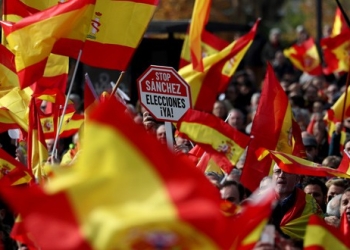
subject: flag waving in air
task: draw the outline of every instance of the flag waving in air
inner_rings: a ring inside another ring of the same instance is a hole
[[[230,238],[226,235],[227,221],[219,208],[220,200],[215,189],[198,170],[192,167],[187,161],[178,158],[152,136],[148,134],[125,113],[125,107],[113,97],[102,103],[92,112],[84,132],[84,149],[79,157],[75,166],[57,174],[42,189],[37,186],[22,188],[0,188],[1,196],[17,211],[21,213],[23,223],[37,245],[43,249],[51,248],[60,249],[112,249],[117,246],[127,249],[154,249],[160,247],[171,249],[181,248],[192,249],[228,249]],[[117,115],[121,119],[114,119]]]
[[[269,175],[271,168],[272,160],[268,158],[264,158],[262,161],[258,161],[255,151],[261,147],[300,156],[305,157],[305,150],[302,143],[300,129],[297,123],[294,121],[291,107],[287,96],[277,79],[270,64],[267,64],[267,71],[260,99],[256,113],[253,120],[251,132],[252,139],[248,147],[246,159],[241,178],[242,184],[253,191],[258,187],[260,182],[264,177]]]
[[[211,0],[204,1],[200,0],[195,0],[195,2],[193,10],[191,24],[190,22],[189,41],[190,49],[192,65],[193,65],[193,70],[200,71],[198,72],[203,72],[204,68],[202,58],[202,52],[201,39],[203,30],[204,30],[209,18],[211,4]]]
[[[83,0],[81,1],[70,1],[56,5],[46,10],[34,14],[30,16],[26,17],[14,24],[6,22],[2,22],[2,24],[10,50],[14,52],[16,68],[21,87],[22,88],[26,87],[32,84],[43,76],[48,58],[56,42],[61,38],[68,36],[77,23],[78,23],[88,15],[90,21],[92,7],[96,0]],[[82,39],[85,38],[86,33],[82,33]]]

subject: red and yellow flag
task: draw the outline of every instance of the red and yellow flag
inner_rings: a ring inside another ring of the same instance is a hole
[[[219,209],[220,200],[215,189],[199,171],[177,157],[132,120],[124,111],[125,107],[113,97],[99,105],[91,115],[85,129],[84,148],[74,167],[56,173],[55,177],[42,188],[36,186],[21,188],[12,188],[0,189],[1,196],[22,216],[23,222],[35,242],[40,248],[71,249],[112,249],[117,246],[127,249],[153,249],[161,246],[170,249],[179,247],[189,249],[228,249],[230,239],[226,233],[226,219]],[[114,119],[117,115],[121,119]]]
[[[10,185],[16,185],[25,184],[30,182],[34,179],[33,176],[28,169],[10,155],[0,148],[0,175],[1,183],[2,185],[6,185],[6,183]]]
[[[349,68],[349,58],[348,54],[349,54],[350,43],[349,39],[350,33],[350,29],[348,29],[336,36],[327,38],[321,39],[320,44],[323,51],[324,59],[326,66],[324,70],[324,74],[329,74],[339,72],[348,72]]]
[[[69,1],[67,0],[47,0],[43,1],[31,0],[21,0],[21,2],[22,2],[28,6],[28,7],[42,11],[43,10],[47,9],[56,5],[59,3],[63,3]]]
[[[43,76],[50,52],[58,39],[69,36],[76,23],[79,23],[86,16],[91,16],[91,10],[96,0],[84,0],[82,1],[70,1],[57,5],[45,10],[24,18],[16,23],[2,22],[2,26],[4,30],[9,47],[15,54],[15,59],[16,67],[21,87],[23,88],[32,84]],[[86,33],[81,33],[81,39],[85,38]],[[75,34],[79,31],[74,30]]]
[[[323,250],[334,250],[332,249],[346,250],[350,248],[350,245],[347,244],[347,239],[343,237],[338,229],[332,226],[326,224],[323,219],[317,216],[311,216],[308,223],[304,240],[304,250],[312,250],[316,249]]]
[[[332,29],[331,36],[332,37],[336,36],[344,32],[349,29],[348,25],[347,24],[344,17],[343,16],[339,7],[336,8],[335,16]]]
[[[337,170],[348,175],[350,175],[350,159],[348,153],[344,151],[343,153],[342,160]]]
[[[336,177],[350,178],[350,175],[346,174],[346,172],[341,171],[337,169],[330,168],[317,163],[312,162],[290,154],[264,149],[260,149],[255,153],[259,156],[258,160],[263,160],[268,154],[283,171],[294,174],[312,176],[329,177],[327,176]]]
[[[322,68],[319,54],[315,43],[313,38],[310,37],[310,38],[301,44],[300,45],[296,44],[295,44],[289,48],[285,49],[283,52],[286,57],[289,58],[293,65],[300,70],[307,73],[311,75],[321,75],[322,73]]]
[[[345,97],[345,92],[340,96],[330,109],[333,111],[328,112],[326,116],[325,117],[326,120],[340,121],[341,123],[342,118],[343,110],[345,107],[344,118],[350,117],[350,97],[349,99],[350,92],[350,88],[348,88],[347,91],[347,99],[344,107]]]
[[[8,50],[5,46],[1,45],[0,46],[0,98],[6,94],[11,90],[14,88],[19,86],[19,81],[16,72],[13,53]]]
[[[202,57],[206,57],[214,54],[217,53],[222,50],[230,44],[227,41],[223,40],[217,36],[205,30],[203,30],[201,38],[202,56]],[[179,70],[180,69],[186,66],[191,63],[191,54],[189,44],[189,37],[188,32],[185,36],[182,48],[179,66]]]
[[[201,146],[204,150],[213,154],[220,154],[225,155],[230,162],[234,165],[238,162],[239,158],[242,154],[247,146],[250,140],[249,136],[246,135],[232,127],[220,119],[211,114],[190,109],[189,109],[176,124],[178,131],[186,136],[190,140]]]
[[[265,158],[260,161],[257,158],[255,153],[258,148],[263,147],[267,149],[274,150],[304,157],[305,155],[305,150],[301,138],[301,133],[298,124],[294,121],[291,107],[287,96],[277,79],[274,73],[272,66],[268,63],[267,70],[258,107],[253,122],[251,132],[252,139],[248,147],[246,159],[241,178],[241,181],[244,186],[253,191],[258,187],[261,180],[270,173],[272,162],[271,158]]]
[[[204,67],[202,59],[202,52],[201,39],[203,30],[205,30],[205,26],[209,19],[210,9],[212,0],[203,1],[201,0],[196,0],[194,4],[193,12],[192,13],[192,17],[189,30],[189,43],[191,59],[193,70],[197,71],[202,72],[204,71]]]
[[[259,22],[259,19],[252,28],[249,33],[241,37],[216,54],[203,59],[204,68],[204,72],[198,72],[193,70],[192,65],[188,65],[178,71],[179,73],[186,81],[190,85],[192,105],[194,109],[211,112],[217,96],[221,91],[225,89],[228,83],[228,76],[232,76],[243,57],[246,51],[252,43],[256,33]]]
[[[34,97],[30,101],[29,118],[28,141],[28,150],[27,165],[31,170],[36,180],[40,182],[44,180],[47,176],[44,169],[44,166],[48,158],[48,152],[43,131],[40,125],[40,119],[36,105],[36,101]]]
[[[327,124],[328,138],[328,142],[330,143],[334,132],[336,129],[336,123],[341,121],[339,120],[337,120],[334,116],[334,111],[332,108],[327,110],[327,114],[325,118],[325,120]],[[343,128],[340,135],[340,150],[343,150],[345,145],[346,139],[346,133],[344,128]]]
[[[39,93],[43,91],[47,88],[59,88],[63,92],[65,92],[68,75],[68,67],[69,59],[68,57],[50,54],[45,68],[44,75],[34,84],[31,87],[34,93]],[[13,0],[11,1],[6,1],[4,4],[5,8],[3,12],[3,20],[6,21],[15,23],[26,17],[30,16],[40,11],[24,4],[24,3],[19,0]],[[4,41],[6,40],[4,36]]]
[[[85,42],[81,61],[86,64],[95,67],[125,71],[144,34],[148,25],[152,18],[158,4],[158,0],[129,0],[121,1],[113,0],[107,1],[101,0],[97,0],[92,16],[91,25],[88,31],[87,38]]]

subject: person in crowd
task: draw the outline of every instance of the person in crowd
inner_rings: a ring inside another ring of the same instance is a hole
[[[277,231],[286,238],[291,238],[297,242],[301,243],[303,239],[308,221],[309,216],[313,215],[313,214],[321,216],[323,213],[313,197],[307,194],[297,187],[300,181],[300,176],[298,175],[285,172],[275,164],[273,168],[272,180],[275,185],[275,190],[278,196],[278,202],[273,211],[270,221],[275,226]],[[302,218],[299,216],[303,214]],[[301,207],[300,204],[304,204]]]
[[[161,124],[157,127],[156,132],[156,136],[158,140],[159,141],[163,144],[166,144],[167,143],[166,134],[165,125],[163,124]]]
[[[244,133],[245,133],[245,121],[244,114],[240,111],[242,110],[236,109],[231,109],[229,112],[228,124],[232,127]]]
[[[310,177],[304,180],[303,184],[303,188],[305,193],[311,195],[316,201],[324,213],[326,212],[326,206],[327,192],[327,188],[324,182],[318,178]]]
[[[229,181],[225,180],[223,184],[220,185],[220,190],[221,198],[236,205],[237,205],[243,200],[244,196],[244,190],[243,186],[235,181]]]
[[[335,169],[337,169],[339,166],[341,162],[341,160],[342,158],[338,156],[333,155],[329,155],[331,156],[327,156],[322,162],[322,165],[325,166]]]
[[[220,184],[224,177],[224,174],[220,174],[216,172],[212,171],[208,171],[210,172],[206,172],[205,175],[207,178],[213,185],[219,189],[220,189]]]
[[[215,102],[213,106],[212,114],[217,117],[225,121],[227,117],[227,112],[228,114],[227,108],[225,102],[219,100]]]
[[[327,198],[327,203],[335,196],[339,194],[342,194],[347,187],[348,187],[348,183],[346,180],[339,178],[331,178],[333,179],[329,179],[326,183],[327,189],[328,187]]]
[[[283,51],[284,47],[282,46],[281,37],[281,30],[278,28],[272,28],[269,33],[268,41],[267,41],[263,47],[261,52],[262,60],[263,63],[270,62],[275,58],[275,55],[277,51]]]
[[[342,216],[344,212],[346,214],[345,218],[347,219],[348,223],[350,223],[350,188],[347,188],[342,195],[340,205],[340,215]]]
[[[326,223],[335,227],[338,227],[340,222],[340,205],[342,194],[340,194],[335,196],[328,202],[326,211],[325,218],[324,218]]]
[[[302,137],[303,144],[305,147],[306,152],[308,156],[309,156],[311,161],[318,163],[321,163],[322,161],[323,160],[318,157],[318,144],[314,136],[309,134],[303,136],[305,134],[302,134]]]

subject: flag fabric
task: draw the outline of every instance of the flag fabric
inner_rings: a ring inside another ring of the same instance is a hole
[[[216,54],[214,54],[203,59],[204,71],[202,72],[197,72],[193,70],[192,65],[188,65],[178,71],[178,72],[190,86],[191,90],[191,95],[192,105],[194,109],[198,110],[211,112],[215,101],[221,89],[222,91],[228,83],[227,78],[227,74],[232,75],[238,66],[246,51],[252,43],[256,33],[259,22],[259,19],[249,32],[229,45],[224,49]]]
[[[65,117],[63,121],[62,127],[60,133],[60,137],[62,138],[66,138],[72,136],[78,132],[79,132],[80,127],[83,125],[85,119],[84,115],[78,114],[79,113],[74,113],[73,115],[67,118]]]
[[[28,150],[27,165],[31,170],[34,176],[39,183],[43,181],[47,178],[44,168],[44,166],[48,158],[48,152],[43,131],[40,123],[40,119],[36,105],[36,101],[34,97],[30,101],[29,116],[29,125],[27,142],[28,146]]]
[[[4,179],[6,179],[5,182],[6,183],[10,185],[16,185],[25,184],[30,182],[35,178],[32,178],[33,176],[29,170],[23,165],[18,161],[16,160],[10,155],[0,148],[0,174],[1,184],[4,185]]]
[[[263,149],[258,149],[256,153],[259,157],[258,160],[262,159],[268,155],[269,155],[283,171],[294,174],[303,175],[314,176],[325,177],[329,176],[333,177],[337,177],[350,178],[350,176],[342,171],[321,165],[321,164],[316,163],[285,153],[271,150],[267,150],[262,148]]]
[[[343,16],[339,7],[336,8],[335,16],[332,29],[331,36],[332,37],[336,36],[348,30],[349,28]]]
[[[343,151],[343,154],[341,162],[338,168],[336,169],[339,171],[348,175],[350,175],[350,159],[348,154],[346,153],[348,152]]]
[[[58,4],[59,3],[63,3],[69,1],[67,0],[47,0],[43,1],[31,0],[21,0],[24,4],[31,8],[42,11],[43,10],[50,8]]]
[[[322,74],[322,69],[320,57],[315,43],[314,39],[311,37],[301,44],[295,44],[288,48],[283,51],[285,57],[289,58],[293,65],[300,70],[307,73],[311,75],[315,75],[317,76]]]
[[[20,215],[19,215],[17,216],[16,217],[15,222],[12,228],[10,235],[11,238],[26,245],[27,246],[29,250],[35,249],[39,249],[38,248],[32,240],[29,235],[23,224],[22,219]]]
[[[294,120],[291,107],[287,96],[277,79],[270,64],[267,64],[267,71],[264,82],[260,99],[252,125],[251,133],[252,139],[248,147],[247,154],[241,177],[242,184],[247,188],[253,191],[259,187],[260,181],[270,173],[272,165],[272,161],[269,157],[259,161],[258,160],[255,153],[258,148],[263,147],[267,149],[288,153],[305,157],[305,150],[302,142],[300,129]]]
[[[202,52],[201,39],[203,30],[205,30],[205,26],[209,19],[210,10],[211,4],[211,0],[204,1],[196,0],[194,4],[190,26],[189,35],[189,43],[191,58],[192,65],[193,69],[200,72],[204,72],[204,67],[202,59]]]
[[[343,214],[341,216],[339,228],[342,235],[343,235],[346,240],[346,243],[349,247],[350,245],[350,226],[349,221],[348,221],[346,212],[343,212]]]
[[[7,108],[1,107],[0,108],[0,133],[8,131],[10,129],[14,129],[21,128],[25,130],[26,131],[28,130],[27,125],[26,123],[15,115],[9,110]]]
[[[331,143],[331,141],[333,134],[336,129],[336,123],[339,122],[341,122],[334,118],[334,111],[331,107],[331,109],[328,109],[326,114],[325,121],[327,125],[328,137],[328,142]],[[346,139],[346,133],[344,127],[340,133],[340,150],[343,150],[345,145]]]
[[[348,72],[349,68],[349,62],[348,49],[350,45],[350,42],[348,38],[350,35],[350,29],[347,30],[335,36],[321,39],[320,44],[323,52],[324,60],[326,64],[324,71],[325,74],[329,74],[341,72]]]
[[[205,30],[203,30],[201,38],[202,56],[203,57],[209,56],[218,52],[222,50],[230,44],[227,41],[223,40],[215,35]],[[179,66],[179,70],[180,69],[184,67],[191,63],[191,54],[189,44],[189,37],[188,32],[185,36],[182,48]]]
[[[347,91],[347,99],[344,107],[345,97],[345,92],[340,96],[330,109],[331,110],[333,110],[329,112],[328,111],[324,119],[327,120],[332,120],[337,122],[337,121],[341,122],[342,119],[343,109],[345,106],[344,118],[350,117],[350,97],[349,99],[350,93],[350,88],[348,88]]]
[[[0,46],[0,98],[6,94],[12,89],[19,86],[19,81],[16,72],[13,53],[8,50],[5,46],[1,45]]]
[[[127,68],[145,32],[148,25],[152,18],[158,4],[158,0],[133,0],[119,1],[115,0],[109,1],[97,0],[93,13],[91,24],[84,46],[81,61],[93,67],[125,71]]]
[[[233,218],[232,228],[230,232],[233,238],[233,244],[230,249],[240,249],[244,250],[253,249],[256,243],[260,240],[261,234],[270,217],[275,201],[276,194],[273,188],[270,187],[262,192],[254,193],[241,208],[239,214]]]
[[[27,87],[41,78],[44,74],[46,65],[50,54],[56,41],[61,38],[68,36],[73,28],[75,28],[74,24],[80,22],[84,16],[91,16],[92,5],[96,2],[93,0],[85,0],[81,1],[69,1],[62,4],[56,5],[48,9],[24,18],[16,23],[2,22],[2,26],[5,33],[10,50],[14,52],[16,68],[20,83],[21,88]]]
[[[307,227],[305,236],[304,241],[304,250],[312,250],[316,249],[325,250],[332,250],[334,249],[345,250],[350,248],[350,245],[346,244],[346,240],[341,234],[338,229],[332,226],[326,224],[323,219],[315,215],[310,217]]]
[[[283,233],[287,235],[293,239],[303,240],[305,236],[307,226],[310,216],[315,215],[319,216],[321,218],[323,217],[323,213],[321,209],[314,198],[310,195],[306,194],[302,189],[296,188],[296,199],[293,207],[287,211],[287,212],[283,217],[280,223],[280,228]]]
[[[116,246],[128,249],[151,249],[159,247],[173,248],[186,246],[187,249],[228,249],[229,241],[225,234],[227,220],[218,208],[220,200],[215,189],[200,172],[178,158],[152,136],[148,134],[126,114],[124,114],[125,107],[113,97],[100,104],[90,116],[85,131],[84,140],[91,143],[84,144],[84,149],[79,157],[75,166],[59,173],[41,189],[39,186],[0,189],[1,196],[22,216],[23,222],[34,240],[40,248],[71,249],[111,249]],[[111,190],[120,191],[116,196]],[[128,190],[128,194],[123,196],[124,190]],[[128,181],[130,176],[132,182]]]
[[[50,54],[47,62],[43,76],[34,84],[31,87],[34,93],[39,93],[47,88],[60,88],[63,93],[66,89],[67,80],[68,76],[68,68],[69,58],[64,56]],[[3,12],[3,20],[6,21],[15,23],[26,17],[30,16],[40,11],[38,10],[26,5],[19,0],[14,0],[10,1],[5,1],[4,4],[5,8]],[[16,72],[16,70],[13,71]]]
[[[97,94],[95,91],[89,76],[87,72],[85,75],[84,98],[84,112],[86,115],[88,114],[97,106],[98,102],[99,99]]]
[[[246,135],[232,127],[220,119],[211,114],[189,109],[181,118],[176,125],[179,132],[184,135],[190,140],[201,146],[204,150],[213,154],[218,154],[225,155],[232,165],[236,164],[247,146],[250,140],[249,136]]]

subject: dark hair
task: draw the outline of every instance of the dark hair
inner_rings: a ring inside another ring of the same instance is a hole
[[[303,190],[306,186],[311,185],[318,185],[320,187],[323,194],[325,197],[327,194],[327,190],[328,190],[324,182],[319,179],[320,178],[312,177],[308,177],[304,180],[303,185]]]
[[[243,200],[245,192],[243,185],[242,185],[239,183],[235,181],[223,181],[225,182],[220,185],[220,189],[221,189],[228,186],[236,186],[238,190],[239,194],[239,202],[241,202]]]

